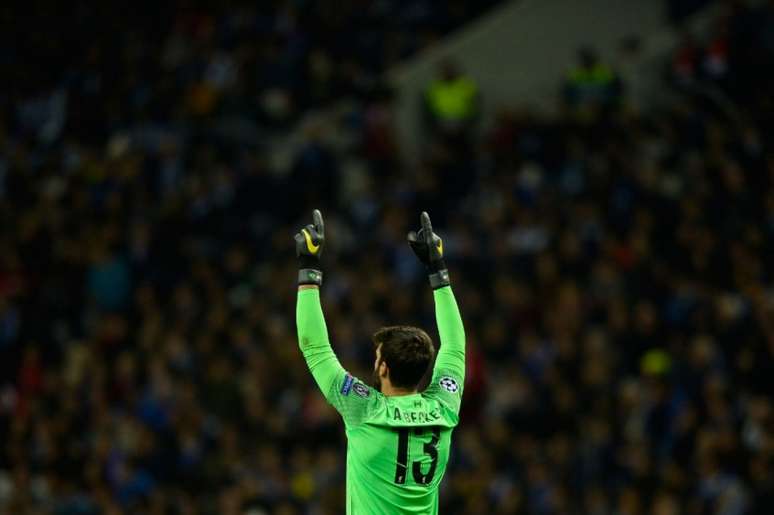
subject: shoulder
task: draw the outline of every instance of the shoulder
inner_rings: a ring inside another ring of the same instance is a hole
[[[344,397],[360,398],[367,399],[382,394],[361,380],[348,372],[345,372],[339,386],[338,384],[339,394]]]
[[[431,382],[423,393],[426,398],[436,400],[445,407],[455,413],[459,411],[461,405],[463,386],[463,379],[456,374],[440,370],[440,373],[435,374]]]
[[[353,375],[346,373],[337,388],[337,396],[342,404],[351,407],[359,406],[364,410],[369,411],[377,407],[384,402],[384,396],[380,391]]]
[[[463,386],[461,378],[457,374],[441,372],[435,375],[426,389],[426,393],[433,393],[457,395],[461,395]]]
[[[373,417],[380,411],[380,406],[384,405],[383,395],[377,390],[347,372],[336,387],[336,391],[332,403],[340,413],[348,427],[356,426]]]

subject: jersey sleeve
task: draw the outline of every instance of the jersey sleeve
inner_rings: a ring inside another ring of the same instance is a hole
[[[433,371],[432,379],[425,393],[437,397],[455,411],[459,412],[465,377],[465,334],[461,316],[450,285],[434,291],[434,297],[437,325],[440,337],[440,346]]]
[[[350,426],[359,424],[377,403],[378,392],[347,372],[341,365],[330,345],[327,329],[320,302],[319,289],[310,288],[298,291],[296,316],[299,346],[308,367],[325,398],[341,415],[346,425]]]

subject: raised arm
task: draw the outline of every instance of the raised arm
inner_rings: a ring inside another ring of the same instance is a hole
[[[321,306],[319,288],[315,285],[300,285],[298,292],[296,311],[296,317],[299,346],[307,365],[322,393],[329,399],[335,389],[338,380],[344,376],[345,372],[330,345],[327,329]]]
[[[434,291],[434,296],[437,326],[440,337],[440,348],[436,360],[433,376],[434,382],[438,376],[446,373],[451,374],[459,380],[460,384],[464,383],[465,371],[465,334],[461,316],[453,293],[450,286],[445,286]]]
[[[322,283],[322,274],[320,262],[325,240],[323,219],[320,210],[314,210],[313,215],[314,224],[309,224],[295,235],[296,253],[299,260],[298,291],[296,317],[299,347],[312,374],[323,394],[328,398],[338,376],[343,376],[344,372],[330,345],[325,321],[320,302],[319,288]]]
[[[448,271],[443,258],[443,243],[440,237],[434,233],[428,214],[424,211],[421,216],[421,229],[417,232],[411,231],[408,236],[409,243],[415,253],[428,269],[430,283],[434,291],[434,298],[436,313],[436,320],[441,341],[434,369],[432,382],[428,387],[428,392],[440,391],[455,395],[457,407],[464,381],[465,367],[465,337],[463,324],[455,298],[451,289]]]
[[[326,400],[337,409],[348,426],[360,424],[377,397],[373,390],[345,371],[335,354],[330,343],[320,300],[320,287],[323,275],[321,270],[320,259],[324,244],[324,228],[323,219],[319,210],[314,210],[314,224],[308,225],[295,235],[296,252],[299,259],[298,290],[296,313],[296,318],[299,346],[308,367]]]

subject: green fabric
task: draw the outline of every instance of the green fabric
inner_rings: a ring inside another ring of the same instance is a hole
[[[569,75],[569,80],[574,83],[580,85],[606,85],[612,82],[615,78],[613,71],[608,67],[603,64],[598,64],[590,69],[580,67],[571,71]]]
[[[450,286],[434,291],[436,316],[441,342],[431,382],[424,392],[412,395],[387,397],[346,372],[331,349],[317,289],[299,290],[297,306],[297,325],[300,348],[315,380],[328,401],[342,415],[348,440],[347,459],[347,515],[438,514],[438,489],[448,462],[452,431],[458,422],[465,368],[465,336],[459,311]]]
[[[427,90],[427,99],[431,110],[438,118],[446,120],[460,120],[472,117],[475,113],[478,89],[476,83],[464,76],[451,81],[435,80]]]

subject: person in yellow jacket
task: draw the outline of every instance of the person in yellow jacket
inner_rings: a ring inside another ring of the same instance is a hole
[[[579,52],[579,65],[569,71],[564,84],[564,99],[569,106],[577,108],[592,107],[610,107],[616,105],[620,99],[621,89],[620,81],[614,70],[600,60],[594,51],[588,48],[582,48]]]
[[[424,104],[427,121],[431,128],[447,135],[459,135],[467,133],[478,118],[479,110],[479,87],[475,81],[461,72],[452,60],[445,60],[440,64],[438,76],[427,87],[424,92]]]

